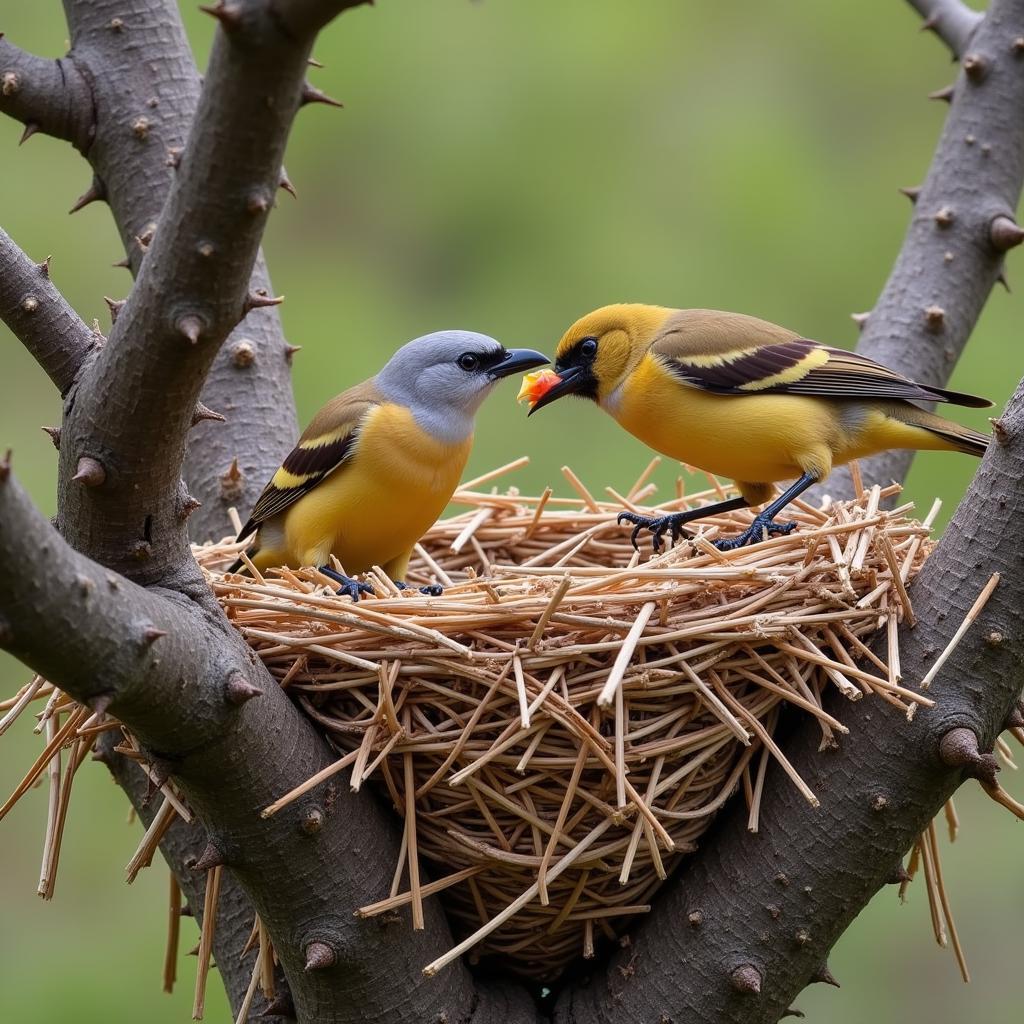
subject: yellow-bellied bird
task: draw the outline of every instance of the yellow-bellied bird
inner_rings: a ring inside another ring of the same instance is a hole
[[[531,403],[530,413],[569,393],[593,400],[637,438],[669,457],[735,480],[740,498],[659,518],[622,513],[618,520],[634,523],[633,544],[641,528],[651,530],[656,552],[666,531],[677,540],[685,522],[770,500],[774,482],[797,478],[795,483],[767,505],[740,536],[717,542],[723,551],[791,530],[794,524],[777,523],[774,517],[801,492],[829,475],[833,466],[895,448],[958,451],[981,456],[989,437],[917,407],[913,401],[942,401],[972,407],[989,406],[985,399],[915,383],[886,367],[854,353],[822,345],[771,323],[742,314],[700,309],[680,310],[640,304],[619,304],[600,308],[575,322],[558,343],[554,369],[528,375],[519,396]]]
[[[455,491],[472,447],[475,413],[499,379],[549,362],[541,353],[526,349],[507,350],[491,337],[451,329],[417,338],[400,348],[376,376],[336,396],[319,411],[260,496],[238,539],[256,535],[249,554],[258,570],[281,565],[318,567],[354,599],[371,588],[351,577],[379,564],[397,583],[404,577],[414,545],[439,516]],[[334,554],[346,573],[339,573],[328,564]]]

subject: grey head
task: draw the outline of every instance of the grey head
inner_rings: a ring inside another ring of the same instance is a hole
[[[408,406],[419,424],[439,441],[454,444],[463,440],[472,433],[475,414],[496,383],[504,377],[542,365],[549,361],[543,354],[529,349],[507,349],[494,339],[485,335],[461,330],[446,330],[419,337],[401,347],[378,374],[374,382],[388,400]]]

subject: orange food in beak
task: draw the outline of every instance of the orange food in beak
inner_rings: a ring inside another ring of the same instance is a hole
[[[517,402],[527,401],[531,408],[552,388],[561,382],[561,377],[552,370],[546,368],[525,375],[519,392],[517,396]]]

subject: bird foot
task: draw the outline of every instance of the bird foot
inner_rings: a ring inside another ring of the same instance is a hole
[[[757,516],[748,528],[736,537],[719,539],[712,542],[719,551],[730,551],[746,545],[758,543],[765,539],[765,533],[769,537],[787,535],[796,529],[796,523],[792,522],[783,523]]]
[[[651,531],[653,552],[657,554],[661,552],[663,535],[668,531],[673,545],[683,536],[693,536],[682,526],[687,520],[687,513],[679,513],[657,517],[649,517],[626,511],[617,515],[617,524],[620,525],[625,522],[633,524],[634,528],[631,533],[630,540],[635,550],[639,550],[638,539],[640,532],[645,529]]]
[[[373,588],[365,583],[358,581],[335,570],[327,565],[318,567],[320,572],[341,585],[336,592],[339,596],[346,595],[350,597],[354,603],[358,602],[361,594],[373,594]]]
[[[444,589],[441,585],[435,584],[420,586],[415,588],[421,593],[428,596],[436,597],[440,596],[444,593]],[[394,581],[396,586],[401,590],[411,589],[405,581]]]

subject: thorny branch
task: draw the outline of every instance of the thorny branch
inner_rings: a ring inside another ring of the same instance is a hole
[[[0,228],[0,317],[41,366],[62,395],[68,391],[98,340],[65,300],[50,280],[48,259],[38,264],[31,261],[4,231]]]
[[[948,380],[991,291],[1003,272],[1006,252],[1024,240],[1024,231],[1016,227],[1014,216],[1024,180],[1024,137],[1018,112],[1024,107],[1024,11],[1019,0],[994,0],[985,18],[955,0],[913,2],[914,7],[936,20],[935,27],[956,52],[969,40],[952,93],[950,111],[923,186],[905,190],[913,202],[913,214],[901,250],[877,304],[864,321],[857,351],[923,382],[942,385]],[[908,451],[890,451],[863,462],[865,479],[884,483],[905,478],[913,454]],[[852,482],[846,469],[837,472],[822,489],[840,499],[853,496]]]
[[[972,9],[960,0],[907,0],[923,19],[922,29],[934,31],[946,44],[956,58],[962,57],[971,39],[972,35],[983,19],[984,15]]]

